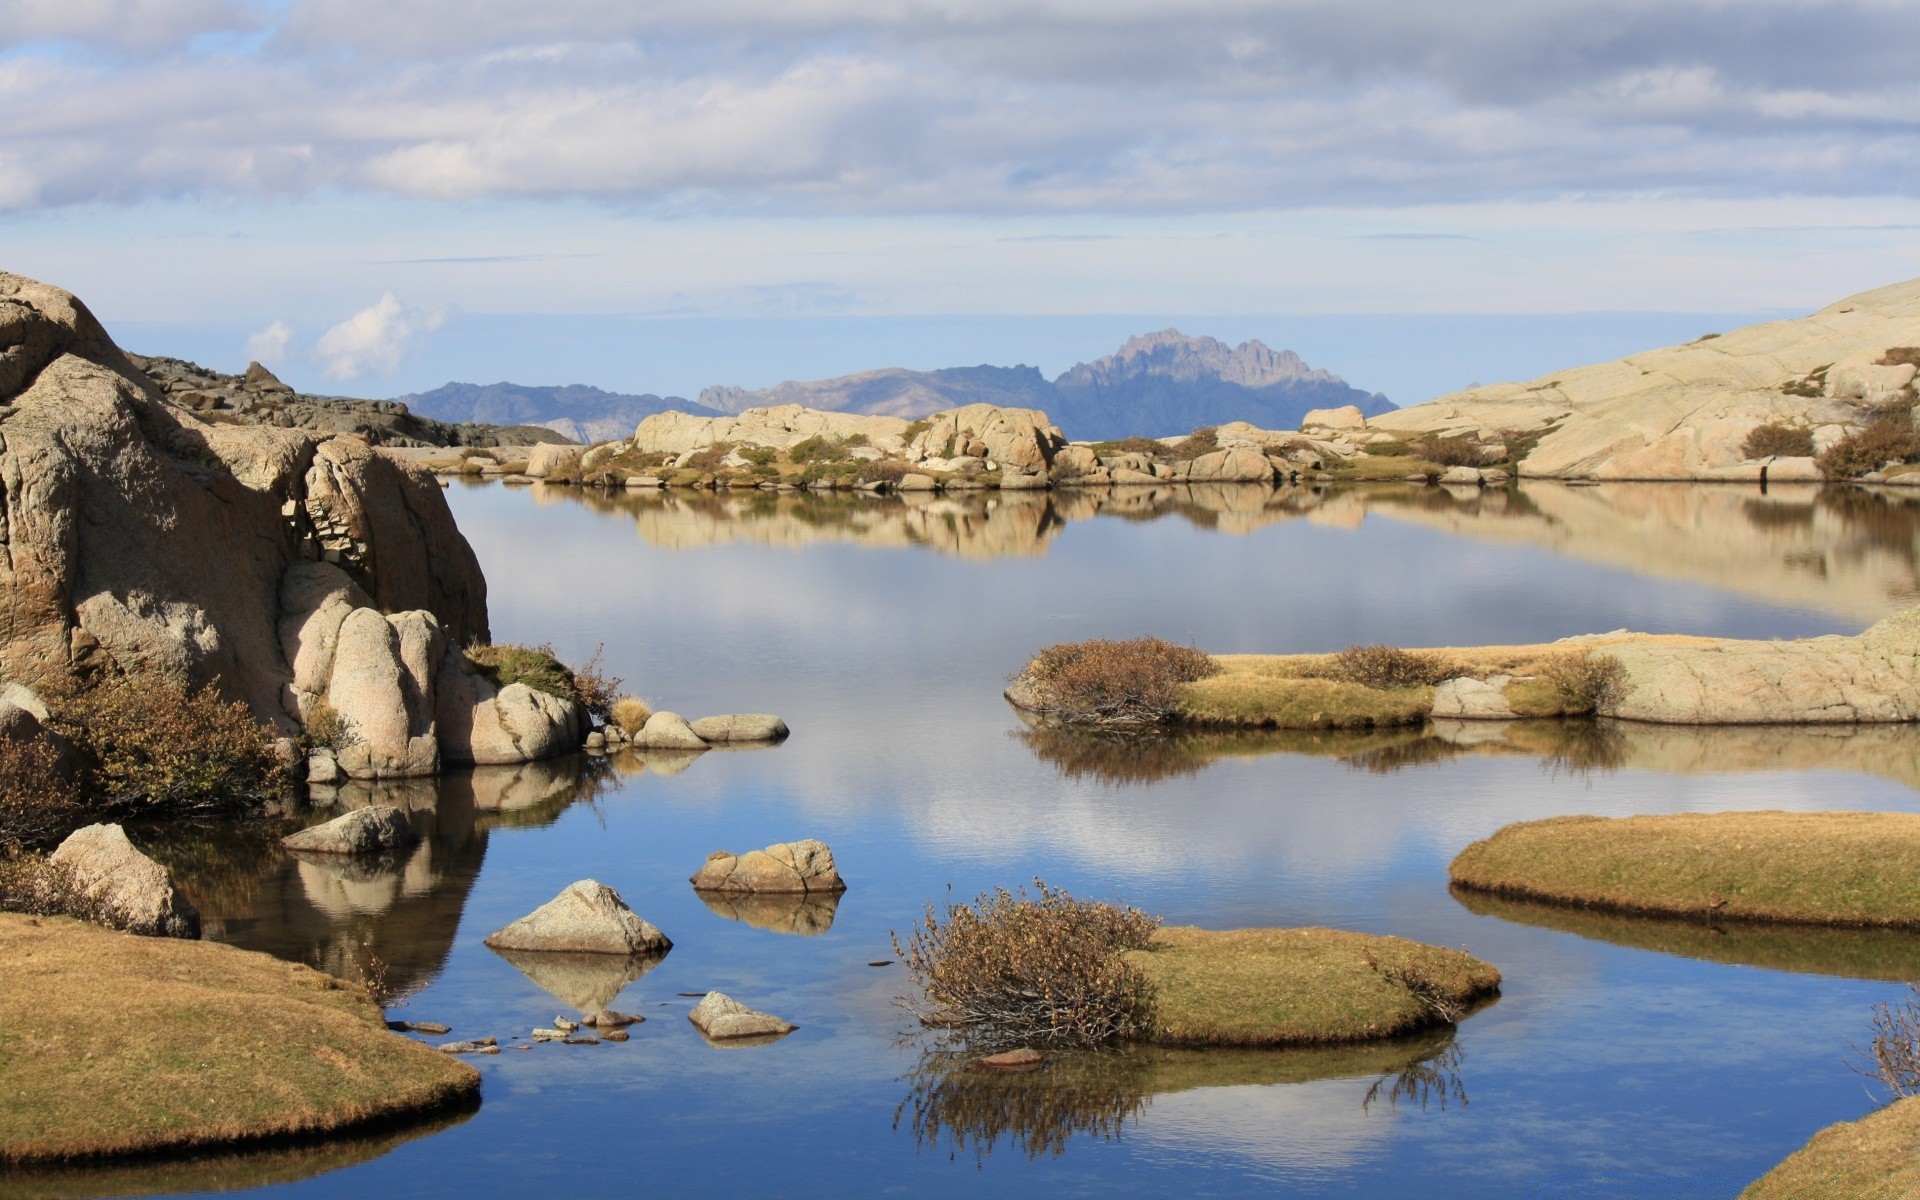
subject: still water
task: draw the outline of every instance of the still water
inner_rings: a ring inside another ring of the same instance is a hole
[[[1377,735],[1187,737],[1128,744],[1027,729],[998,693],[1031,651],[1061,639],[1152,634],[1222,652],[1333,650],[1357,641],[1426,645],[1532,641],[1619,628],[1771,638],[1854,631],[1920,598],[1920,513],[1895,497],[1677,486],[1529,487],[1485,496],[1400,487],[1329,492],[1258,488],[922,501],[745,495],[613,497],[456,485],[449,498],[488,575],[495,639],[549,643],[577,662],[595,650],[636,695],[681,713],[780,712],[795,731],[779,748],[495,769],[387,791],[433,833],[402,868],[359,872],[287,858],[271,845],[176,849],[212,936],[351,975],[371,970],[400,997],[392,1016],[450,1023],[456,1037],[511,1036],[600,1003],[647,1014],[626,1045],[540,1047],[470,1060],[486,1077],[479,1111],[423,1131],[236,1159],[14,1181],[24,1195],[269,1188],[310,1196],[678,1195],[1731,1196],[1826,1124],[1863,1115],[1875,1102],[1847,1062],[1874,1005],[1920,974],[1920,939],[1897,934],[1758,931],[1619,919],[1449,895],[1445,866],[1463,846],[1509,822],[1555,814],[1775,808],[1920,809],[1920,730],[1695,731],[1631,727],[1573,738],[1557,726],[1445,727]],[[888,942],[930,902],[1035,878],[1202,927],[1322,924],[1466,947],[1504,971],[1504,996],[1448,1034],[1358,1050],[1121,1055],[1010,1080],[947,1072],[911,1040],[893,1000],[905,981]],[[610,883],[676,943],[658,963],[522,961],[488,951],[482,937],[587,876]],[[710,908],[686,884],[708,853],[806,837],[829,841],[851,888],[835,905]],[[801,1027],[772,1045],[716,1049],[687,1025],[688,994],[717,988]]]

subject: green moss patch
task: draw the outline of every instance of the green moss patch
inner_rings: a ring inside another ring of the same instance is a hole
[[[1450,1015],[1498,992],[1500,972],[1466,953],[1391,937],[1320,928],[1213,931],[1178,927],[1162,929],[1146,949],[1126,952],[1125,959],[1142,971],[1154,987],[1154,1040],[1162,1044],[1192,1046],[1276,1046],[1330,1044],[1392,1037],[1450,1022]]]
[[[1632,913],[1856,926],[1920,928],[1920,891],[1912,883],[1920,874],[1920,815],[1899,813],[1797,813],[1769,811],[1603,818],[1576,816],[1513,824],[1464,850],[1451,864],[1452,881],[1463,887],[1503,895]]]
[[[7,985],[0,992],[0,1021],[9,1031],[0,1061],[0,1163],[67,1160],[212,1148],[340,1131],[458,1108],[478,1096],[479,1075],[465,1064],[384,1028],[379,1008],[362,992],[304,966],[213,943],[135,937],[60,918],[0,915],[0,961],[7,962]]]

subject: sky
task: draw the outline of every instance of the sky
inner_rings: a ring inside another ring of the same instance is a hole
[[[75,290],[131,348],[184,355],[230,371],[257,357],[306,390],[385,396],[459,379],[562,383],[690,395],[709,382],[757,386],[872,367],[1032,363],[1052,375],[1154,327],[1268,341],[1405,404],[1477,381],[1527,377],[1825,303],[1920,273],[1920,77],[1911,66],[1920,0],[1490,0],[1455,6],[1420,0],[409,0],[3,0],[0,35],[0,266]]]

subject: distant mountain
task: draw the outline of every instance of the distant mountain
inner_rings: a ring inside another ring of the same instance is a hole
[[[918,372],[897,368],[876,370],[824,381],[783,383],[768,389],[749,391],[736,387],[709,387],[700,392],[700,404],[732,414],[750,408],[795,403],[814,409],[917,418],[945,409],[976,403],[1050,410],[1059,394],[1037,369],[1027,366],[1007,368],[983,365]]]
[[[736,414],[746,409],[796,403],[814,409],[913,418],[972,403],[1043,409],[1074,440],[1103,440],[1132,436],[1167,436],[1237,420],[1272,429],[1293,429],[1308,410],[1353,404],[1370,416],[1395,408],[1384,396],[1355,389],[1328,371],[1312,369],[1290,350],[1274,351],[1255,339],[1233,348],[1211,337],[1191,337],[1171,329],[1130,339],[1114,354],[1076,366],[1050,382],[1033,366],[975,366],[922,371],[888,368],[812,382],[789,381],[759,391],[721,385],[703,389],[697,401],[651,395],[623,395],[581,385],[554,387],[450,383],[432,391],[399,397],[414,411],[441,421],[542,425],[583,443],[629,436],[643,417],[672,410],[702,414]]]
[[[447,422],[475,422],[506,425],[537,425],[552,429],[573,440],[584,443],[630,437],[638,423],[647,416],[663,411],[695,409],[692,403],[682,398],[612,393],[587,385],[535,386],[501,383],[486,385],[452,382],[430,391],[398,397],[414,412]]]
[[[1370,416],[1395,408],[1384,396],[1353,388],[1328,371],[1311,369],[1291,350],[1274,351],[1256,339],[1232,348],[1212,337],[1191,337],[1171,329],[1129,339],[1117,353],[1071,368],[1054,382],[1060,399],[1045,408],[1070,437],[1091,441],[1132,435],[1166,436],[1236,420],[1271,429],[1294,429],[1311,409],[1354,405]]]
[[[1274,351],[1255,339],[1233,348],[1210,337],[1189,337],[1174,329],[1132,338],[1114,354],[1072,368],[1050,383],[1035,367],[970,367],[921,372],[890,368],[816,382],[789,382],[757,391],[714,386],[701,391],[701,405],[733,414],[752,407],[797,403],[816,409],[914,417],[963,404],[981,402],[1046,410],[1069,437],[1081,440],[1182,434],[1198,427],[1240,420],[1265,428],[1292,429],[1310,409],[1356,405],[1370,416],[1395,408],[1384,396],[1355,389],[1325,370],[1312,369],[1291,351]]]

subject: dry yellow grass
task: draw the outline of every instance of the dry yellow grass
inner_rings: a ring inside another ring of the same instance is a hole
[[[1626,912],[1853,926],[1920,927],[1920,892],[1911,882],[1920,876],[1920,815],[1899,813],[1799,813],[1769,811],[1603,818],[1576,816],[1513,824],[1463,850],[1449,868],[1455,884],[1491,893]]]
[[[1920,1192],[1920,1157],[1914,1150],[1920,1143],[1920,1097],[1901,1100],[1857,1121],[1837,1124],[1818,1132],[1805,1146],[1743,1190],[1739,1200],[1908,1200]]]
[[[1182,686],[1178,717],[1184,723],[1216,727],[1291,729],[1358,729],[1409,725],[1422,723],[1433,707],[1433,688],[1424,686],[1383,689],[1331,680],[1246,672],[1223,674]]]
[[[1497,993],[1501,977],[1495,968],[1465,953],[1392,937],[1318,928],[1212,931],[1172,926],[1159,931],[1148,948],[1124,955],[1154,984],[1154,1041],[1164,1044],[1194,1046],[1276,1046],[1325,1044],[1387,1038],[1446,1022],[1434,1007],[1393,976],[1417,980],[1420,990],[1459,1010]]]
[[[453,1108],[476,1097],[480,1077],[468,1066],[384,1028],[379,1009],[364,994],[307,967],[212,943],[134,937],[71,920],[0,914],[0,961],[7,964],[6,986],[0,989],[0,1026],[8,1030],[0,1061],[0,1163],[66,1160],[208,1148],[343,1130]]]

